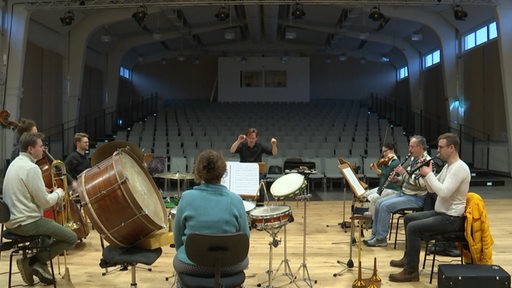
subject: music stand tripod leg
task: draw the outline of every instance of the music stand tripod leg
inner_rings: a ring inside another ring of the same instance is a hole
[[[345,272],[353,268],[354,268],[354,263],[352,258],[353,252],[353,240],[351,239],[354,239],[354,225],[351,225],[350,228],[351,229],[350,232],[349,253],[349,258],[346,263],[345,263],[340,260],[337,261],[337,263],[341,265],[345,265],[345,268],[344,268],[338,272],[333,274],[333,277],[336,277],[341,275]]]

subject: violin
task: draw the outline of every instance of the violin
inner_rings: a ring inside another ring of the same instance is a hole
[[[370,166],[371,167],[380,167],[388,165],[395,157],[395,156],[391,154],[389,155],[380,159],[375,163],[371,163]]]
[[[0,113],[0,124],[5,127],[15,129],[20,124],[15,121],[11,120],[9,120],[10,115],[11,115],[9,111],[5,110],[1,110]]]

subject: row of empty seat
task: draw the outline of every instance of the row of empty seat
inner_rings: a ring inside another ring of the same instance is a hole
[[[254,127],[260,131],[259,141],[270,146],[270,138],[278,139],[278,157],[265,155],[264,159],[268,167],[275,166],[283,167],[284,161],[289,158],[300,158],[305,161],[315,162],[317,173],[310,176],[311,182],[320,181],[325,189],[333,189],[333,183],[343,180],[338,167],[338,158],[342,157],[360,168],[359,174],[371,177],[375,176],[369,167],[369,163],[376,162],[380,157],[380,146],[384,141],[397,144],[399,154],[407,154],[407,139],[401,127],[394,127],[385,119],[380,118],[356,101],[341,100],[339,101],[320,101],[313,103],[246,103],[232,104],[195,102],[177,103],[165,111],[160,112],[136,124],[128,130],[118,132],[115,138],[136,143],[147,152],[151,152],[156,157],[162,157],[166,162],[164,170],[175,172],[193,172],[194,157],[204,149],[214,149],[224,151],[228,161],[238,161],[238,156],[230,153],[229,148],[235,140],[249,128]]]

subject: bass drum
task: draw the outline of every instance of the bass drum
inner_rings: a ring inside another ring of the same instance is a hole
[[[117,151],[110,157],[102,161],[79,175],[79,195],[86,213],[94,226],[107,242],[116,247],[127,247],[132,246],[150,234],[166,227],[167,215],[163,200],[154,182],[140,160],[125,148]]]

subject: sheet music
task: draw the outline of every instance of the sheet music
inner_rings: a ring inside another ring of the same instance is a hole
[[[226,162],[227,166],[226,172],[221,180],[221,184],[226,186],[229,190],[239,195],[251,195],[255,196],[258,192],[259,188],[259,167],[258,163],[244,163],[228,161]]]
[[[354,191],[358,197],[359,197],[365,193],[365,190],[360,183],[358,179],[350,167],[345,167],[347,168],[343,168],[343,170],[344,174],[348,181],[352,184],[351,187],[356,190]]]

